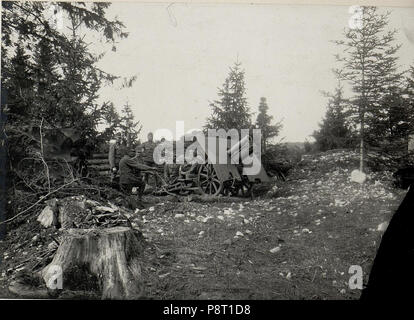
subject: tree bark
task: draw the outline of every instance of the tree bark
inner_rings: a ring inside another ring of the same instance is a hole
[[[74,290],[78,290],[86,285],[85,283],[77,283],[72,279],[97,279],[96,284],[102,299],[137,299],[142,295],[143,287],[139,257],[143,250],[143,241],[138,231],[124,227],[116,227],[105,229],[68,229],[51,263],[42,270],[41,274],[45,282],[50,288],[50,284],[53,279],[56,268],[61,269],[62,279],[62,289]],[[79,276],[79,271],[85,272],[85,277]]]
[[[361,121],[360,138],[360,169],[359,169],[362,174],[364,170],[364,147],[365,149],[364,142],[364,120]]]

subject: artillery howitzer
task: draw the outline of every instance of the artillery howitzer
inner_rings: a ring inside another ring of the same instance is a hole
[[[243,139],[231,147],[230,140],[218,137],[206,137],[206,146],[200,145],[204,152],[205,156],[203,163],[164,164],[164,177],[158,176],[162,183],[161,187],[156,187],[153,193],[156,195],[169,194],[174,194],[187,195],[191,193],[199,193],[211,196],[225,195],[230,196],[253,196],[254,188],[259,189],[260,187],[268,188],[270,179],[258,158],[260,169],[256,174],[244,174],[243,170],[244,166],[243,161],[247,156],[253,156],[252,149],[249,137]],[[227,145],[226,159],[225,163],[219,163],[219,147],[221,143]]]

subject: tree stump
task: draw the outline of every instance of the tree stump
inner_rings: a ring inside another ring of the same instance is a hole
[[[137,299],[142,295],[143,287],[139,257],[143,250],[143,238],[137,230],[125,227],[115,227],[104,229],[68,229],[59,247],[56,252],[52,262],[41,271],[42,278],[49,287],[56,277],[56,269],[61,275],[62,290],[96,290],[101,293],[101,299]]]

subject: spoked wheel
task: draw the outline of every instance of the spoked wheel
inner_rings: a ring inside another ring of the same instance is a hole
[[[223,184],[219,179],[215,170],[212,164],[206,164],[200,166],[198,174],[198,185],[202,193],[214,196],[219,195],[223,188]]]

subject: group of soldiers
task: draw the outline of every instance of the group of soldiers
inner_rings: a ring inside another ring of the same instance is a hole
[[[153,140],[153,134],[150,132],[147,137],[148,140],[134,148],[123,146],[121,142],[121,136],[117,134],[115,143],[110,145],[108,157],[111,171],[111,181],[114,182],[119,175],[119,187],[122,192],[129,196],[137,193],[139,204],[142,204],[142,196],[147,182],[148,184],[148,173],[143,174],[142,171],[153,172],[157,170],[154,166],[153,154],[156,144]]]

